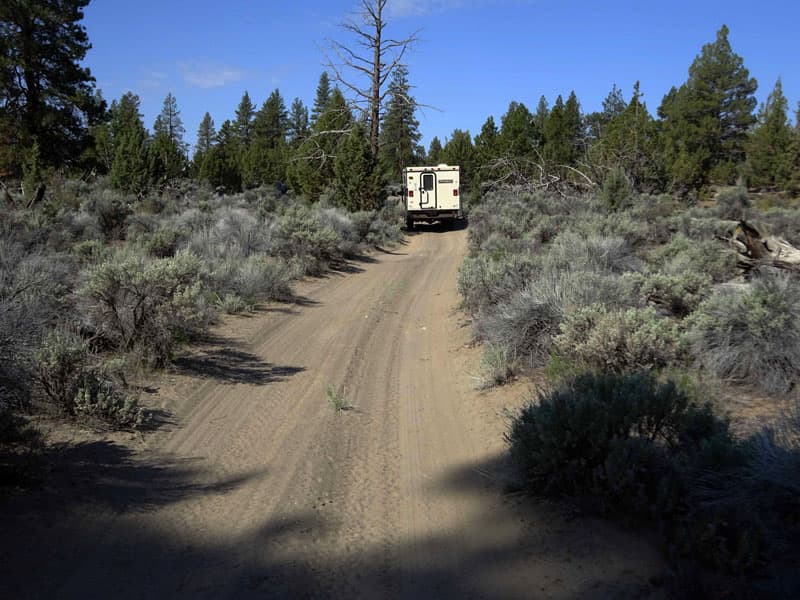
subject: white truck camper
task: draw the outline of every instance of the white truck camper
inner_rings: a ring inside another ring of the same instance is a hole
[[[439,221],[446,225],[455,223],[462,218],[460,187],[460,173],[459,166],[449,166],[445,164],[440,164],[436,166],[426,166],[406,167],[403,171],[403,192],[406,210],[406,222],[408,230],[413,230],[415,223],[420,222],[430,223]]]

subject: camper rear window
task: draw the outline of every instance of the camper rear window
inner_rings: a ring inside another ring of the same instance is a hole
[[[422,174],[422,186],[424,190],[429,191],[433,190],[435,183],[434,184],[435,179],[433,174],[429,173]]]

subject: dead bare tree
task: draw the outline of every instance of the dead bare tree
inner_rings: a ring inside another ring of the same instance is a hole
[[[384,102],[389,92],[387,83],[393,72],[402,62],[404,55],[412,45],[418,41],[419,29],[404,39],[387,38],[384,36],[387,25],[383,18],[388,0],[360,0],[358,19],[351,19],[341,24],[344,30],[354,35],[356,48],[352,47],[340,42],[329,40],[329,45],[336,60],[326,51],[327,63],[333,74],[334,79],[355,96],[358,107],[365,115],[369,128],[368,134],[370,149],[373,157],[377,157],[378,150],[380,118]]]

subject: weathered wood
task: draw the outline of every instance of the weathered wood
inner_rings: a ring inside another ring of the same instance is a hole
[[[732,248],[737,252],[739,266],[746,270],[762,267],[770,267],[795,272],[800,272],[800,250],[791,245],[784,239],[772,236],[765,236],[755,227],[745,221],[739,221],[730,238],[727,240]]]

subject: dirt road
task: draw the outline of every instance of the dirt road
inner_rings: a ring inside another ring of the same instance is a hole
[[[664,567],[648,543],[597,521],[568,515],[563,509],[504,494],[503,406],[513,404],[524,391],[518,387],[483,395],[473,390],[478,350],[468,347],[469,333],[457,313],[456,273],[466,247],[466,231],[423,231],[395,250],[352,265],[352,270],[303,284],[298,305],[274,306],[249,318],[230,319],[217,333],[220,338],[180,364],[152,396],[170,422],[140,439],[62,446],[53,462],[70,466],[33,497],[15,497],[1,518],[5,531],[0,567],[2,597],[115,598],[238,598],[249,597],[420,598],[481,597],[502,598],[649,597],[657,592],[647,581]],[[340,391],[352,409],[336,413],[325,397],[328,385]]]

